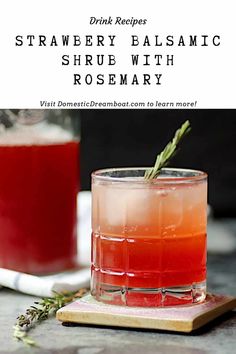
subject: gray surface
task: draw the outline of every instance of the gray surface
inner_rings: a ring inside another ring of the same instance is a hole
[[[12,339],[12,327],[18,314],[23,313],[36,299],[36,298],[11,291],[3,288],[0,292],[0,354],[14,352],[12,353],[73,354],[88,354],[125,353],[146,354],[152,353],[199,354],[210,353],[229,354],[234,353],[236,349],[236,311],[233,311],[193,334],[179,334],[167,332],[156,331],[130,330],[83,326],[64,326],[56,320],[52,318],[35,327],[31,332],[32,337],[40,344],[40,348],[32,349],[27,348]],[[236,262],[236,252],[225,254],[210,254],[208,257],[208,291],[212,292],[232,295],[236,296],[235,276]],[[236,234],[236,222],[231,221],[225,225]]]

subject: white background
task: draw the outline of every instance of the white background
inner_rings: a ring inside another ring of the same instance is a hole
[[[78,102],[91,100],[104,102],[111,101],[148,102],[168,102],[172,101],[197,102],[196,108],[236,108],[235,82],[236,78],[235,21],[234,1],[201,0],[195,1],[186,0],[140,1],[135,0],[117,1],[42,0],[38,1],[26,0],[8,0],[0,2],[0,108],[40,108],[40,100]],[[183,36],[208,34],[209,36],[216,34],[221,36],[221,47],[215,47],[163,47],[139,47],[138,52],[148,54],[174,54],[174,66],[164,66],[158,67],[154,65],[147,69],[143,66],[131,67],[130,54],[138,51],[130,46],[130,38],[131,34],[138,34],[142,39],[145,34],[151,37],[155,35],[166,36],[166,35]],[[116,35],[116,47],[61,47],[15,46],[15,36],[27,34],[53,36],[59,36],[63,34],[78,35],[83,39],[85,34],[94,35]],[[121,86],[73,85],[73,73],[89,73],[93,74],[102,73],[138,73],[162,73],[162,86]],[[61,54],[90,54],[115,54],[117,58],[117,66],[111,67],[93,65],[92,69],[82,66],[61,66]],[[119,16],[127,19],[132,17],[140,19],[147,18],[147,24],[140,26],[113,26],[89,25],[90,16],[102,17]]]

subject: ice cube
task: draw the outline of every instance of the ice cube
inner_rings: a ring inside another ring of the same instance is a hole
[[[174,234],[177,227],[181,225],[183,218],[183,192],[181,188],[170,188],[165,198],[161,198],[163,199],[161,207],[161,216],[162,220],[161,222],[163,230],[168,232],[166,233],[169,233]]]
[[[143,189],[138,188],[132,189],[125,186],[117,185],[112,185],[108,186],[102,185],[98,185],[94,187],[93,200],[96,206],[94,204],[94,212],[101,221],[111,226],[132,227],[133,230],[136,224],[143,223],[148,211],[149,205],[149,195],[150,191]]]

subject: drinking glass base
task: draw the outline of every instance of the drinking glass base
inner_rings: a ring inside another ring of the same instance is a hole
[[[206,281],[198,283],[194,283],[190,285],[186,285],[163,288],[130,288],[122,286],[115,286],[107,284],[100,284],[92,285],[91,293],[96,300],[104,303],[116,305],[146,307],[158,307],[173,306],[184,305],[203,302],[206,297]]]

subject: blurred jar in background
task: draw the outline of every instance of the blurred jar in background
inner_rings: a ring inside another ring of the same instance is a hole
[[[77,224],[76,199],[79,188],[79,117],[70,117],[70,113],[65,110],[26,110],[14,111],[0,111],[0,159],[1,163],[0,180],[0,267],[33,274],[45,274],[62,271],[76,267],[77,263]]]

